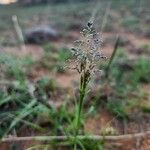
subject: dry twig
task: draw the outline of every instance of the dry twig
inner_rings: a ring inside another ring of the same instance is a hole
[[[115,141],[116,140],[132,139],[135,138],[144,137],[148,135],[150,135],[150,131],[146,131],[146,132],[137,133],[135,134],[131,134],[111,136],[95,135],[86,135],[88,136],[82,135],[78,135],[76,138],[80,139],[81,140],[102,140],[102,139]],[[73,136],[32,136],[30,137],[18,137],[4,138],[0,141],[3,142],[10,142],[25,141],[31,141],[29,140],[36,141],[56,141],[54,140],[62,141],[70,139],[74,139],[75,137]]]

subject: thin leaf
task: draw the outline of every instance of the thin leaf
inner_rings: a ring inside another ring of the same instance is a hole
[[[18,124],[16,123],[20,122],[20,120],[21,120],[32,113],[33,112],[35,111],[35,107],[33,110],[33,106],[36,104],[36,100],[34,100],[30,102],[24,109],[19,112],[18,116],[15,117],[8,129],[5,133],[5,135],[9,132],[10,132],[12,128],[13,128]]]
[[[113,61],[118,48],[119,42],[119,37],[117,37],[115,44],[114,49],[108,64],[106,70],[106,78],[108,78],[110,67]]]

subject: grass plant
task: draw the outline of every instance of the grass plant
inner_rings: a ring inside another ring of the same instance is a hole
[[[79,99],[77,103],[77,108],[75,122],[75,139],[74,150],[78,149],[77,148],[78,139],[76,139],[76,136],[81,133],[79,132],[82,125],[81,121],[81,117],[83,112],[83,108],[85,96],[87,91],[88,85],[92,77],[97,73],[99,73],[99,71],[97,68],[97,64],[101,59],[105,59],[106,58],[102,53],[100,50],[102,41],[101,39],[101,35],[100,34],[96,32],[95,28],[93,26],[93,22],[91,21],[89,21],[86,28],[81,32],[81,39],[76,41],[75,42],[75,48],[72,48],[73,56],[72,60],[70,62],[70,68],[75,70],[79,73],[80,77],[79,90]]]

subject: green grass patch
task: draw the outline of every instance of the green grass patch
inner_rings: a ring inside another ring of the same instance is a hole
[[[31,66],[33,63],[33,61],[31,57],[27,57],[23,58],[22,59],[17,57],[17,56],[7,53],[1,53],[0,58],[0,63],[2,67],[2,69],[5,73],[5,76],[8,78],[13,78],[17,80],[24,80],[26,77],[27,67]]]
[[[41,66],[45,68],[50,70],[51,71],[59,73],[64,73],[65,71],[65,66],[66,62],[71,56],[71,51],[67,48],[63,48],[57,49],[52,46],[52,45],[48,45],[44,47],[45,49],[45,53],[43,58],[42,59],[41,61],[40,59]]]

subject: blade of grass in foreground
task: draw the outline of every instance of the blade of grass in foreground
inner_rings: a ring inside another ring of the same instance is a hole
[[[40,131],[45,131],[45,129],[36,124],[33,123],[23,119],[20,119],[20,123],[21,122],[27,125],[28,126],[29,126]],[[15,116],[11,114],[7,115],[11,118],[14,118]]]
[[[20,121],[21,120],[30,114],[35,111],[36,107],[34,108],[33,109],[33,105],[34,107],[37,101],[35,100],[31,101],[24,109],[22,109],[19,113],[14,119],[7,130],[4,135],[7,135],[11,130],[13,128],[17,125],[18,121],[19,123]]]
[[[32,147],[25,149],[28,150],[36,150],[40,148],[41,149],[42,147],[42,150],[48,150],[50,148],[50,144],[42,144],[40,145],[32,146]]]
[[[113,61],[117,51],[119,44],[119,36],[118,36],[115,43],[113,52],[107,66],[106,71],[106,78],[108,78],[110,67]]]
[[[12,97],[10,96],[5,98],[1,100],[0,101],[0,106],[6,103],[7,103],[12,100]]]

